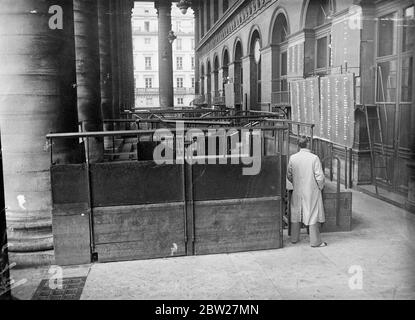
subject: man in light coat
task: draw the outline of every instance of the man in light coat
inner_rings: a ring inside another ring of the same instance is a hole
[[[324,247],[328,245],[321,240],[320,231],[320,223],[325,223],[325,218],[321,191],[324,187],[325,179],[320,160],[316,155],[312,153],[308,146],[309,142],[307,137],[304,136],[299,139],[298,144],[301,150],[290,157],[287,174],[287,179],[293,184],[293,193],[291,199],[291,242],[294,243],[298,242],[300,238],[300,222],[309,227],[310,239],[310,245],[313,247]]]

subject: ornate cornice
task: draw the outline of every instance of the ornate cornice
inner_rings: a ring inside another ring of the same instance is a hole
[[[241,0],[233,6],[229,12],[220,18],[218,22],[204,35],[196,49],[197,52],[202,55],[210,51],[227,38],[230,34],[239,29],[246,23],[249,21],[271,3],[276,2],[272,0]]]

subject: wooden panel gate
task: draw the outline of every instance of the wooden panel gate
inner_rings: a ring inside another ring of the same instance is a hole
[[[56,263],[62,265],[89,263],[91,259],[100,262],[170,257],[175,256],[218,253],[277,248],[282,247],[282,217],[284,210],[283,192],[285,192],[285,179],[286,157],[279,155],[262,157],[260,174],[250,176],[242,174],[243,164],[206,164],[186,164],[158,165],[152,161],[134,162],[117,162],[93,164],[88,165],[52,165],[53,226]]]

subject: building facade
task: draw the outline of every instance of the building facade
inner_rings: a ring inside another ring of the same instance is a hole
[[[334,101],[330,102],[330,95],[321,88],[323,84],[327,86],[326,78],[337,75],[350,77],[353,104],[351,114],[353,121],[347,125],[353,134],[350,153],[341,145],[332,144],[335,154],[341,158],[343,167],[346,158],[350,157],[350,181],[353,186],[372,184],[375,180],[387,190],[401,197],[407,208],[414,208],[414,183],[411,177],[413,153],[415,116],[413,95],[414,89],[413,77],[414,69],[413,59],[414,3],[409,0],[383,1],[373,0],[209,0],[205,1],[192,1],[196,19],[196,59],[199,65],[196,71],[201,95],[207,104],[215,104],[217,97],[225,98],[224,84],[231,83],[232,106],[247,109],[262,109],[280,105],[292,107],[293,81],[317,79],[315,91],[320,102],[317,107],[322,108],[324,100],[336,108]],[[375,121],[369,124],[369,136],[365,109],[373,106],[379,110],[380,126]],[[322,139],[322,145],[334,142]],[[342,171],[341,180],[345,180],[347,174]],[[326,117],[325,113],[321,110],[320,117]],[[304,107],[310,101],[305,99]]]
[[[133,11],[132,19],[133,33],[134,57],[135,92],[136,97],[135,104],[136,108],[149,107],[159,107],[159,71],[158,52],[159,48],[158,43],[158,23],[157,10],[155,9],[154,2],[136,2]],[[195,79],[194,75],[195,65],[194,54],[195,50],[194,33],[194,19],[192,10],[189,10],[186,15],[182,14],[174,3],[171,10],[172,30],[177,38],[173,41],[172,45],[173,55],[172,54],[173,66],[174,107],[182,107],[189,106],[194,99],[195,89]]]

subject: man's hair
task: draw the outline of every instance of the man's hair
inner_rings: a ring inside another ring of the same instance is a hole
[[[298,141],[298,146],[301,148],[307,148],[309,140],[306,136],[301,136]]]

